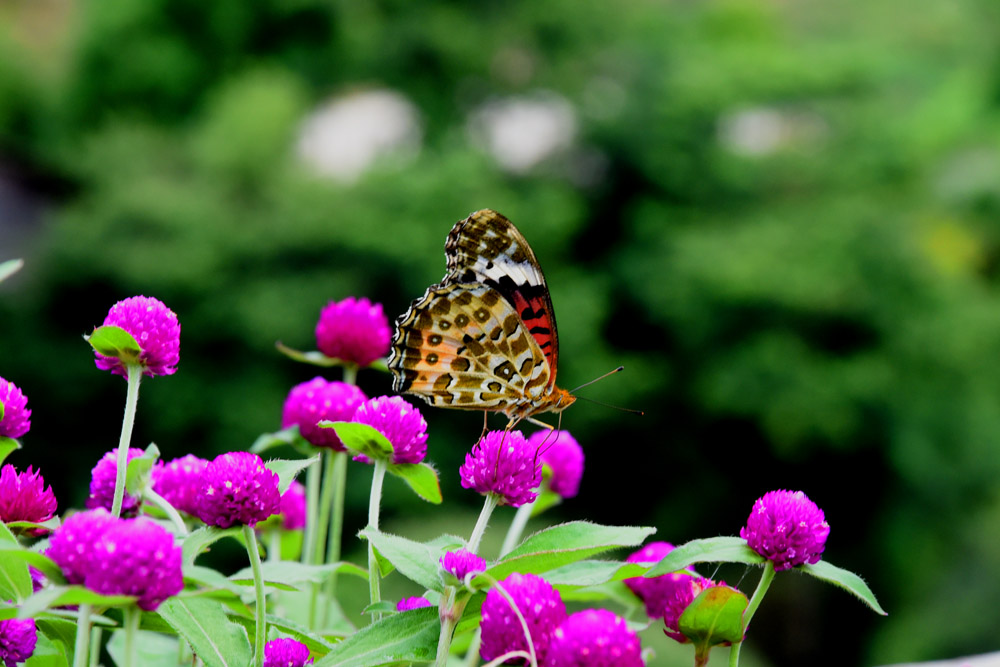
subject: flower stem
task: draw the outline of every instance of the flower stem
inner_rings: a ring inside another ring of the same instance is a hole
[[[136,659],[136,636],[138,631],[141,613],[140,609],[133,604],[128,607],[124,610],[124,622],[125,640],[124,644],[125,658],[125,667],[134,667],[139,664]]]
[[[325,562],[332,563],[338,562],[341,557],[343,522],[345,503],[348,456],[346,452],[333,452],[333,475],[332,484],[334,488],[334,496],[332,506],[332,515]],[[329,599],[335,598],[337,585],[337,572],[332,572],[324,583],[324,592]]]
[[[150,487],[144,490],[143,495],[166,514],[168,518],[175,526],[179,535],[183,537],[188,534],[187,526],[174,507],[164,498]]]
[[[313,560],[315,553],[317,526],[317,517],[320,489],[320,461],[318,460],[309,465],[306,474],[307,506],[303,549],[301,555],[301,563],[306,564],[316,564]],[[311,587],[307,623],[307,628],[316,630],[316,612],[319,584],[313,583]]]
[[[512,550],[519,540],[530,517],[535,504],[534,501],[519,507],[505,537],[499,556],[504,556]]]
[[[116,480],[111,513],[116,518],[120,517],[124,496],[126,476],[127,458],[135,417],[139,388],[143,370],[142,365],[132,364],[127,364],[127,392],[125,409],[121,434],[117,454],[117,463]]]
[[[473,553],[477,552],[482,538],[489,521],[491,515],[498,503],[499,497],[493,493],[487,493],[485,497],[484,504],[478,519],[468,543],[468,550]]]
[[[368,527],[378,531],[380,502],[384,477],[387,469],[387,460],[383,458],[377,458],[374,462],[374,467],[370,498]],[[378,565],[375,555],[375,547],[369,539],[368,548],[368,560],[370,599],[372,605],[380,601],[380,582]],[[372,613],[372,623],[381,619],[381,613]]]
[[[89,603],[79,604],[78,613],[78,619],[74,649],[74,654],[73,667],[87,667],[88,663],[88,658],[91,626],[90,621],[92,607]]]
[[[772,562],[769,560],[765,563],[763,572],[756,588],[743,615],[743,624],[744,634],[749,626],[751,620],[773,580],[775,573],[774,567]],[[731,645],[729,667],[738,667],[740,651],[743,641]]]
[[[358,366],[353,363],[345,363],[343,366],[343,372],[342,381],[346,384],[353,385],[357,385],[357,380]]]
[[[450,649],[452,637],[457,622],[453,609],[456,596],[456,588],[453,586],[447,586],[439,608],[441,627],[435,665],[435,667],[447,667],[448,658],[450,654]]]
[[[333,503],[334,482],[333,478],[334,452],[328,448],[324,448],[321,454],[323,469],[320,487],[321,491],[318,510],[319,514],[316,530],[313,559],[313,564],[323,564],[325,560],[325,551],[330,521],[331,507]]]
[[[255,667],[262,667],[263,663],[266,632],[266,624],[265,620],[266,606],[262,573],[261,562],[255,533],[252,527],[244,525],[243,532],[254,578],[255,600],[255,642],[254,663]]]

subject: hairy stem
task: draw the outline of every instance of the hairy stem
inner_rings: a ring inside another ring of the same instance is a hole
[[[125,409],[122,428],[117,453],[117,466],[115,487],[111,513],[116,518],[120,517],[124,497],[128,451],[134,424],[140,382],[142,377],[143,367],[137,364],[126,364],[127,378],[127,392]]]

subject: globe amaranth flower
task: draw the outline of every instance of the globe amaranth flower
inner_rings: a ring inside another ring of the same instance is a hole
[[[208,460],[189,454],[182,457],[174,459],[154,469],[153,478],[153,490],[178,510],[193,516],[197,515],[199,496],[201,490],[202,474],[209,464]]]
[[[270,641],[265,645],[263,667],[302,667],[307,664],[313,664],[308,647],[303,643],[291,638],[278,638]]]
[[[817,563],[821,558],[830,529],[822,511],[800,491],[777,490],[769,492],[757,500],[740,535],[754,551],[773,563],[775,571],[785,570],[806,563]]]
[[[571,614],[552,634],[544,662],[544,667],[644,667],[640,641],[636,633],[629,628],[624,619],[607,610],[601,609],[588,609]]]
[[[307,502],[305,486],[297,481],[293,481],[284,494],[280,498],[280,513],[282,517],[282,528],[289,531],[302,529],[306,526],[307,512]]]
[[[346,451],[333,428],[318,427],[318,422],[325,420],[334,421],[350,421],[358,408],[367,398],[360,388],[341,382],[329,382],[319,376],[292,388],[284,403],[282,415],[282,428],[297,425],[303,438],[317,447],[329,447],[337,451]]]
[[[493,493],[499,498],[499,504],[517,507],[534,501],[537,496],[537,490],[542,481],[542,468],[536,447],[527,441],[519,431],[491,431],[480,440],[466,456],[465,462],[460,468],[461,485],[465,488],[473,489],[481,494]]]
[[[551,476],[547,482],[550,489],[563,498],[571,498],[577,496],[584,467],[584,454],[582,448],[573,436],[566,431],[537,431],[528,438],[528,443],[538,449],[542,463],[550,468]]]
[[[367,400],[358,407],[353,417],[354,422],[369,425],[386,437],[393,446],[392,464],[409,464],[420,463],[426,455],[427,425],[419,410],[399,396],[382,396]],[[370,462],[366,455],[359,455],[354,459],[364,462]]]
[[[116,326],[128,332],[138,343],[140,350],[138,362],[142,365],[144,374],[150,376],[174,374],[179,360],[180,332],[181,328],[176,314],[157,298],[136,296],[117,302],[110,310],[104,321],[102,326]],[[95,363],[100,370],[109,370],[123,377],[127,375],[125,365],[121,359],[96,352]]]
[[[3,407],[3,415],[0,421],[0,437],[19,438],[30,430],[30,420],[31,410],[27,408],[27,398],[16,385],[0,377],[0,403]]]
[[[643,601],[647,615],[651,618],[663,618],[665,606],[677,587],[689,587],[691,578],[696,574],[692,568],[678,572],[674,572],[654,577],[634,577],[623,580],[625,584],[631,589],[633,593]],[[650,543],[628,557],[626,562],[652,565],[657,563],[675,548],[669,543],[660,541]]]
[[[130,595],[138,597],[137,606],[146,611],[153,611],[166,599],[177,594],[183,589],[182,560],[182,550],[174,541],[173,535],[160,525],[144,517],[118,521],[104,532],[94,546],[93,558],[84,581],[86,587],[98,593],[106,595]]]
[[[677,585],[667,598],[663,611],[663,616],[665,625],[664,634],[681,643],[685,643],[690,640],[680,631],[679,624],[680,617],[695,598],[705,589],[720,586],[725,586],[725,582],[717,582],[697,576],[691,576],[679,581],[687,585]]]
[[[62,572],[69,584],[82,584],[91,567],[97,542],[105,532],[118,522],[105,508],[99,508],[94,510],[79,512],[71,515],[51,534],[45,555],[55,562]]]
[[[250,452],[237,451],[218,455],[202,472],[202,484],[198,502],[198,517],[207,524],[226,529],[235,524],[251,526],[280,511],[279,479],[276,473],[267,469],[259,456]]]
[[[112,509],[117,473],[117,451],[113,450],[106,453],[98,462],[92,470],[92,476],[90,484],[90,493],[85,504],[88,509],[102,507],[108,510]],[[138,512],[142,497],[130,495],[126,490],[122,501],[121,516],[126,517],[135,516]],[[138,448],[129,448],[126,464],[134,459],[143,455],[144,451]],[[162,466],[162,462],[157,462],[152,473],[154,478],[159,474],[158,468]]]
[[[36,625],[34,619],[9,619],[0,621],[0,659],[6,667],[13,667],[28,660],[35,650],[37,639]]]
[[[392,333],[381,304],[373,304],[366,298],[348,297],[339,302],[330,302],[322,309],[315,331],[318,350],[326,356],[365,366],[388,353]]]
[[[414,609],[429,607],[433,606],[431,602],[425,598],[420,596],[416,596],[412,597],[406,597],[399,600],[396,605],[396,611],[408,611]]]
[[[464,580],[467,575],[471,573],[483,572],[486,568],[486,561],[474,553],[465,549],[461,549],[451,552],[446,552],[439,562],[443,570],[453,576],[460,581]]]
[[[24,473],[18,473],[13,465],[5,464],[0,471],[0,521],[7,523],[19,521],[41,523],[52,518],[57,510],[56,499],[50,487],[46,487],[44,481],[39,472],[33,470],[30,465]]]
[[[513,573],[499,583],[512,599],[526,622],[539,664],[543,662],[552,634],[567,617],[565,606],[559,593],[543,578],[532,574]],[[528,651],[528,645],[520,622],[509,601],[494,586],[487,594],[481,609],[482,616],[480,656],[487,662],[515,650]]]

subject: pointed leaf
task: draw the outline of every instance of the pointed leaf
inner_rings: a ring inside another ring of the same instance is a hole
[[[146,449],[142,455],[133,459],[127,463],[126,474],[126,490],[131,495],[140,496],[151,484],[151,478],[152,470],[156,462],[160,457],[160,452],[155,443],[151,443]]]
[[[334,572],[349,574],[367,580],[367,572],[353,563],[343,562],[321,565],[310,565],[289,561],[265,561],[261,566],[264,581],[271,584],[277,584],[292,587],[308,583],[322,583]],[[232,582],[239,584],[253,584],[253,576],[251,568],[247,567],[229,577]]]
[[[429,590],[442,591],[443,585],[440,575],[440,558],[445,554],[441,549],[433,547],[398,536],[380,532],[369,528],[364,530],[359,534],[371,542],[382,556],[387,560],[403,575]]]
[[[681,632],[695,644],[696,651],[707,655],[708,649],[719,644],[740,642],[743,638],[743,614],[749,602],[746,596],[736,589],[725,586],[715,586],[703,590],[688,606],[678,620],[678,626]]]
[[[598,585],[613,581],[618,581],[628,578],[642,576],[648,567],[637,563],[625,563],[617,561],[582,560],[548,571],[544,577],[549,583],[563,591]]]
[[[50,582],[58,584],[64,582],[64,577],[59,567],[51,559],[40,553],[26,549],[15,543],[5,542],[0,542],[0,552],[7,556],[21,560],[35,568],[48,578]]]
[[[259,454],[273,448],[284,445],[295,445],[299,435],[299,430],[297,425],[274,432],[261,434],[254,442],[249,451]]]
[[[391,443],[383,434],[370,425],[351,422],[340,422],[320,421],[319,426],[333,428],[344,445],[354,454],[363,454],[372,459],[384,459],[390,457],[394,451]]]
[[[0,283],[22,268],[24,263],[22,259],[12,259],[0,263]]]
[[[717,538],[696,539],[677,547],[671,551],[656,565],[649,570],[645,576],[650,577],[657,576],[681,570],[693,564],[704,562],[729,562],[756,565],[761,564],[766,560],[748,547],[744,539],[737,537],[715,537]]]
[[[74,585],[72,586],[50,586],[43,589],[24,600],[17,613],[17,617],[22,618],[32,617],[52,608],[83,604],[90,604],[95,607],[119,607],[134,604],[137,598],[133,596],[107,596],[96,593],[82,586]]]
[[[280,341],[277,341],[275,345],[278,350],[287,357],[293,360],[321,367],[331,367],[344,365],[344,362],[339,359],[328,357],[318,351],[311,351],[305,352],[293,349],[285,345]]]
[[[222,529],[212,526],[207,526],[194,531],[185,538],[182,545],[183,555],[183,562],[185,566],[192,564],[198,555],[204,551],[213,543],[226,537],[234,537],[242,542],[242,527],[233,527],[226,529]]]
[[[798,569],[817,578],[842,588],[857,597],[879,615],[888,615],[880,606],[871,590],[861,577],[847,570],[832,565],[824,561],[820,561],[815,564],[808,564],[802,565]]]
[[[392,464],[388,466],[387,472],[403,479],[418,496],[424,500],[438,505],[443,501],[437,472],[433,467],[425,463],[417,464]]]
[[[365,627],[338,644],[323,658],[315,663],[315,667],[371,667],[393,663],[418,662],[425,663],[434,661],[440,630],[440,623],[437,608],[422,608],[403,613],[394,614]]]
[[[97,352],[105,356],[116,357],[124,363],[139,363],[141,349],[134,337],[121,327],[108,325],[95,328],[91,335],[84,337]]]
[[[310,458],[289,460],[279,459],[270,460],[266,462],[265,467],[278,475],[279,479],[279,490],[282,494],[286,492],[297,475],[303,470],[319,460],[319,454]]]
[[[21,446],[18,440],[4,436],[0,436],[0,465],[8,457],[10,453],[21,448]],[[0,401],[0,421],[3,417],[3,405]]]
[[[205,663],[206,667],[245,667],[251,663],[252,649],[247,633],[242,627],[229,620],[220,603],[211,600],[199,598],[178,598],[174,597],[161,604],[156,613],[190,644],[195,654]]]
[[[21,601],[31,595],[32,591],[31,579],[26,562],[19,554],[14,553],[15,549],[0,551],[0,599],[7,600]],[[5,524],[0,523],[0,543],[6,547],[19,548],[17,540]]]
[[[153,632],[140,630],[135,638],[136,654],[136,664],[146,667],[178,667],[178,638]],[[106,647],[116,666],[122,667],[126,666],[125,655],[125,633],[121,629],[113,633]]]

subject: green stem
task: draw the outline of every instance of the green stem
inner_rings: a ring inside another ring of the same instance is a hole
[[[479,650],[481,642],[481,632],[479,628],[477,628],[467,650],[464,667],[477,667],[479,660]]]
[[[383,481],[387,468],[387,460],[383,458],[377,458],[374,462],[374,467],[370,497],[368,527],[375,530],[379,529],[379,512]],[[376,558],[374,545],[369,539],[368,548],[368,560],[370,600],[373,605],[381,600],[379,570]],[[380,613],[372,613],[372,623],[381,619]]]
[[[763,572],[756,588],[743,615],[743,628],[744,634],[749,626],[751,620],[773,580],[775,573],[774,567],[772,561],[766,561]],[[732,644],[729,663],[730,667],[737,667],[739,663],[739,655],[743,641]]]
[[[491,515],[498,503],[499,497],[493,493],[487,493],[485,497],[484,504],[478,519],[468,543],[468,550],[475,554],[478,551],[482,537],[488,524]]]
[[[138,663],[136,659],[136,636],[138,631],[141,613],[140,609],[136,605],[131,605],[124,610],[125,638],[125,667],[135,667]]]
[[[100,650],[102,635],[102,629],[99,627],[94,627],[91,629],[90,646],[97,648],[91,652],[89,663],[89,667],[99,667]]]
[[[447,667],[452,637],[457,621],[453,608],[456,596],[456,588],[453,586],[447,586],[445,590],[445,595],[441,602],[440,611],[441,628],[440,632],[436,658],[435,667]]]
[[[344,510],[345,506],[348,457],[347,452],[333,452],[334,463],[332,484],[334,488],[334,494],[331,523],[326,554],[326,562],[333,563],[340,561],[341,556]],[[329,600],[336,598],[337,578],[337,572],[332,572],[324,583],[324,592]],[[324,625],[326,620],[324,613]]]
[[[92,608],[89,603],[79,604],[78,615],[78,620],[75,641],[73,667],[86,667],[88,664],[88,659],[90,635],[90,619]]]
[[[357,385],[357,380],[358,366],[353,363],[345,363],[343,367],[343,372],[342,381],[347,384],[352,385]]]
[[[501,548],[500,555],[503,556],[510,552],[518,542],[531,515],[535,502],[530,502],[519,507],[505,537]]]
[[[322,565],[325,561],[325,550],[330,521],[330,517],[333,501],[334,484],[333,477],[334,457],[335,451],[325,447],[321,453],[323,469],[320,487],[321,491],[319,502],[319,515],[316,528],[316,535],[312,563]]]
[[[307,500],[306,523],[301,560],[303,564],[317,564],[313,562],[316,540],[318,504],[320,489],[320,461],[318,460],[307,467],[306,480]],[[319,584],[311,583],[307,622],[308,629],[316,630],[316,612]]]
[[[154,491],[152,487],[147,487],[143,493],[145,498],[161,509],[176,528],[180,536],[186,536],[188,533],[187,527],[180,515],[172,505],[163,497]]]
[[[270,562],[276,562],[281,560],[281,540],[282,538],[281,531],[277,529],[273,529],[268,532],[267,539],[268,537],[267,560]]]
[[[127,396],[122,428],[117,453],[117,463],[116,480],[112,506],[112,515],[116,518],[120,518],[125,489],[127,458],[135,417],[139,387],[143,370],[142,365],[132,364],[127,364]]]
[[[266,624],[265,620],[266,606],[261,564],[255,533],[252,527],[244,525],[243,532],[254,578],[255,600],[255,642],[254,663],[255,667],[262,667],[263,663],[266,634]]]

